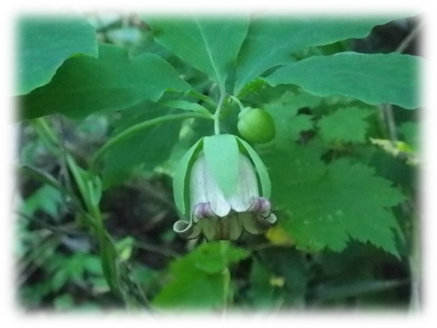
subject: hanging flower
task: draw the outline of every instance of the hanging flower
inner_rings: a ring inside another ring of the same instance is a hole
[[[188,172],[189,178],[188,184],[189,196],[189,221],[181,220],[174,223],[174,230],[183,237],[191,239],[198,237],[202,232],[208,240],[221,240],[225,239],[236,240],[241,234],[243,229],[252,234],[258,234],[266,231],[277,220],[275,215],[271,212],[271,203],[266,197],[260,197],[259,185],[257,176],[257,172],[249,159],[239,151],[237,146],[236,165],[235,171],[237,177],[231,193],[225,194],[213,173],[204,152],[201,151]]]

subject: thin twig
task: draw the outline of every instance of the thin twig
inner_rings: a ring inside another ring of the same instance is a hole
[[[58,137],[59,148],[61,149],[61,159],[60,161],[61,171],[60,173],[63,177],[66,188],[70,190],[73,190],[69,174],[67,159],[68,152],[66,148],[65,140],[63,136],[65,135],[65,130],[64,132],[65,126],[64,121],[62,116],[59,114],[57,117],[59,121],[60,125],[60,133],[61,137]],[[68,201],[65,194],[64,199],[64,200],[67,205]]]
[[[135,246],[142,249],[160,254],[168,257],[177,258],[181,257],[181,254],[180,254],[169,249],[165,249],[161,247],[153,245],[135,240],[134,246]]]
[[[420,262],[418,225],[417,220],[418,216],[413,215],[411,222],[412,226],[412,249],[411,253],[409,257],[409,266],[412,280],[411,285],[410,310],[413,311],[417,311],[420,306],[420,274],[419,272]],[[395,51],[401,53],[405,51],[405,50],[422,28],[422,24],[418,24],[407,36],[398,46]],[[418,213],[414,208],[412,213]]]
[[[418,24],[403,40],[398,46],[395,50],[395,52],[403,53],[405,50],[409,45],[414,38],[418,33],[422,27],[422,24]]]
[[[73,229],[77,228],[76,224],[69,223],[65,225],[57,227],[47,223],[35,217],[30,216],[18,210],[14,212],[19,215],[21,217],[26,219],[30,221],[33,221],[45,228],[53,232],[53,233],[68,234],[82,234],[80,233],[82,232],[69,230],[70,228]]]
[[[393,110],[391,104],[383,104],[379,107],[382,112],[386,122],[389,135],[389,139],[392,143],[394,147],[396,145],[395,144],[398,139],[398,137],[396,129],[396,123],[394,117]]]
[[[396,128],[396,124],[393,112],[393,107],[389,104],[385,104],[380,108],[383,113],[387,124],[387,128],[389,133],[389,138],[394,146],[398,138]],[[420,30],[422,26],[419,24],[408,34],[395,50],[395,52],[402,53],[408,46]]]

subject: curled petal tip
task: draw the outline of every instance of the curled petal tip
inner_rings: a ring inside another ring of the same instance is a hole
[[[184,220],[180,220],[176,222],[175,222],[173,226],[173,230],[182,237],[186,239],[192,239],[196,238],[200,235],[201,231],[200,227],[199,227],[192,222],[192,221],[188,222]]]

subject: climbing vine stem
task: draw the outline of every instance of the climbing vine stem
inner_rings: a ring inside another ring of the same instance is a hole
[[[181,120],[185,119],[194,118],[211,119],[211,116],[207,116],[203,114],[199,113],[183,113],[179,114],[162,116],[136,124],[120,133],[112,138],[97,151],[92,159],[91,164],[91,169],[94,169],[98,162],[106,151],[115,144],[131,136],[141,130],[146,129],[159,124],[166,122],[177,120]]]

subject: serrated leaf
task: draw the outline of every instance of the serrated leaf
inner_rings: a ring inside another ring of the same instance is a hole
[[[81,119],[95,112],[105,110],[118,110],[127,108],[136,104],[143,100],[157,101],[166,90],[187,91],[192,87],[182,80],[172,66],[162,58],[152,53],[146,53],[136,57],[130,58],[125,50],[117,46],[102,44],[99,48],[99,54],[98,58],[83,56],[74,57],[67,60],[59,69],[49,84],[37,89],[26,95],[19,98],[19,102],[21,118],[27,119],[55,113],[61,113],[72,118]]]
[[[145,17],[143,18],[151,27],[157,41],[183,60],[207,75],[213,81],[217,82],[222,89],[224,90],[226,80],[230,73],[239,50],[247,32],[248,26],[248,18],[244,17],[232,18],[201,17],[189,16],[182,18],[171,18]]]
[[[208,168],[215,180],[225,196],[226,197],[231,195],[235,189],[238,177],[239,159],[239,150],[237,141],[235,136],[226,134],[216,135],[204,138],[203,150]]]
[[[235,94],[239,93],[246,83],[250,82],[272,67],[293,62],[292,53],[308,47],[330,44],[339,41],[352,38],[362,38],[368,35],[374,26],[386,23],[391,19],[386,17],[362,18],[350,18],[338,17],[324,18],[320,17],[304,18],[292,17],[288,18],[266,16],[256,18],[251,22],[247,37],[238,56],[237,65],[237,77],[235,85]]]
[[[245,141],[242,139],[237,137],[238,142],[242,145],[249,155],[251,159],[254,164],[260,179],[262,194],[263,197],[270,198],[271,192],[271,183],[267,168],[266,167],[261,159],[254,149]]]
[[[296,147],[291,151],[274,153],[264,159],[270,169],[272,182],[275,187],[275,191],[272,196],[272,202],[290,214],[290,219],[283,223],[284,227],[296,241],[297,247],[309,251],[318,251],[326,247],[338,252],[344,249],[351,238],[364,243],[369,242],[398,257],[393,231],[398,229],[398,224],[390,209],[404,200],[404,196],[387,180],[374,175],[374,170],[362,164],[353,163],[346,159],[339,159],[326,166],[320,159],[321,155],[316,150]]]
[[[321,137],[326,141],[331,142],[341,142],[364,143],[366,139],[365,137],[369,124],[365,119],[372,113],[369,109],[357,107],[345,107],[337,110],[333,113],[322,117],[317,124],[317,125],[320,130]]]
[[[174,172],[173,183],[173,192],[175,203],[180,212],[184,215],[186,214],[186,201],[185,192],[186,187],[187,183],[187,178],[189,175],[188,168],[192,165],[193,161],[193,156],[202,144],[203,138],[201,138],[186,152],[178,163],[176,168]]]
[[[76,54],[80,54],[92,56],[97,56],[97,42],[94,28],[82,17],[69,16],[61,17],[47,17],[36,16],[32,17],[23,17],[19,19],[17,28],[18,34],[18,47],[17,51],[18,63],[18,78],[17,95],[24,94],[49,82],[57,70],[66,59]]]
[[[300,86],[306,91],[319,96],[341,95],[355,98],[369,104],[375,105],[383,103],[395,104],[408,109],[413,109],[420,106],[418,95],[419,84],[418,73],[419,67],[425,61],[420,57],[396,53],[384,54],[363,54],[352,52],[344,52],[329,56],[314,56],[290,65],[282,67],[264,79],[273,86],[280,84],[295,84]]]
[[[280,97],[271,101],[264,106],[264,108],[272,117],[275,123],[276,131],[276,135],[273,142],[276,147],[281,148],[288,147],[289,144],[298,140],[302,132],[314,129],[313,117],[310,115],[302,114],[298,114],[299,109],[308,107],[309,109],[320,105],[322,98],[301,91],[299,92],[286,92]]]

